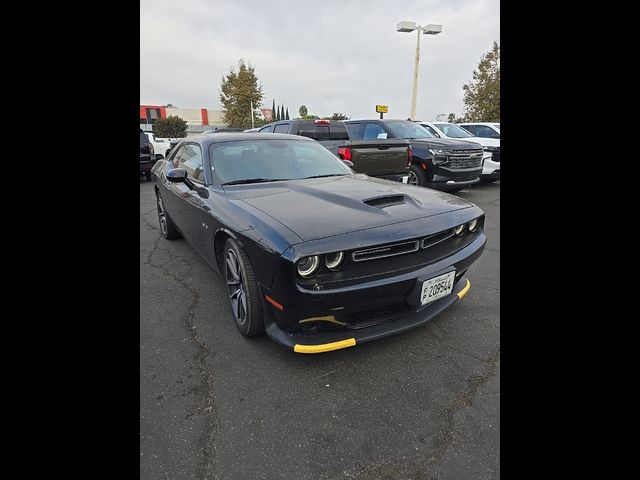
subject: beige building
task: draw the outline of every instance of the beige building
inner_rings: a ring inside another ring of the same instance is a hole
[[[161,118],[166,118],[172,115],[180,118],[187,122],[187,132],[190,134],[196,134],[213,127],[224,127],[229,126],[222,121],[223,115],[222,111],[203,108],[179,108],[156,105],[140,105],[140,128],[146,131],[152,131],[154,122]]]

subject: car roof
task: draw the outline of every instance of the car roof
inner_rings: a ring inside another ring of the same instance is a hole
[[[498,125],[501,123],[499,122],[460,122],[459,125]]]
[[[219,132],[217,133],[199,134],[186,138],[187,141],[195,142],[207,146],[212,143],[216,143],[238,141],[265,140],[283,139],[315,142],[314,140],[309,138],[300,136],[280,133],[227,132]]]

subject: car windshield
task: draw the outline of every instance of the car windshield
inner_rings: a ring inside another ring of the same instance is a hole
[[[149,143],[148,137],[147,137],[145,133],[141,132],[140,133],[140,143],[141,145]]]
[[[434,125],[443,132],[447,137],[456,138],[463,138],[474,137],[469,132],[461,128],[456,125],[448,123],[435,123]]]
[[[216,143],[212,144],[210,148],[211,165],[214,176],[218,178],[221,184],[239,183],[250,183],[346,175],[352,174],[351,170],[340,160],[321,145],[312,141],[281,139],[261,139]]]
[[[431,133],[419,124],[409,121],[395,121],[386,123],[386,125],[395,137],[403,139],[436,138]]]

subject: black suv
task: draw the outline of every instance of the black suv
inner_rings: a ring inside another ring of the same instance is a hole
[[[156,158],[153,146],[145,133],[140,128],[140,176],[144,175],[147,180],[151,180],[151,169],[156,162]]]
[[[465,141],[437,138],[421,126],[413,122],[405,120],[381,119],[370,120],[350,120],[345,122],[351,139],[396,138],[411,140],[413,155],[409,176],[409,183],[439,190],[455,191],[460,190],[480,181],[482,171],[483,147],[479,144]]]

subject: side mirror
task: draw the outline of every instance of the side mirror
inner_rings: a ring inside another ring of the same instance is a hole
[[[187,170],[180,168],[175,168],[167,171],[166,176],[167,180],[173,183],[179,183],[187,181]]]
[[[377,135],[377,138],[380,139],[387,139],[388,134],[385,132],[386,133],[381,133]]]
[[[342,159],[343,163],[347,165],[348,167],[353,168],[354,164],[350,160]]]

